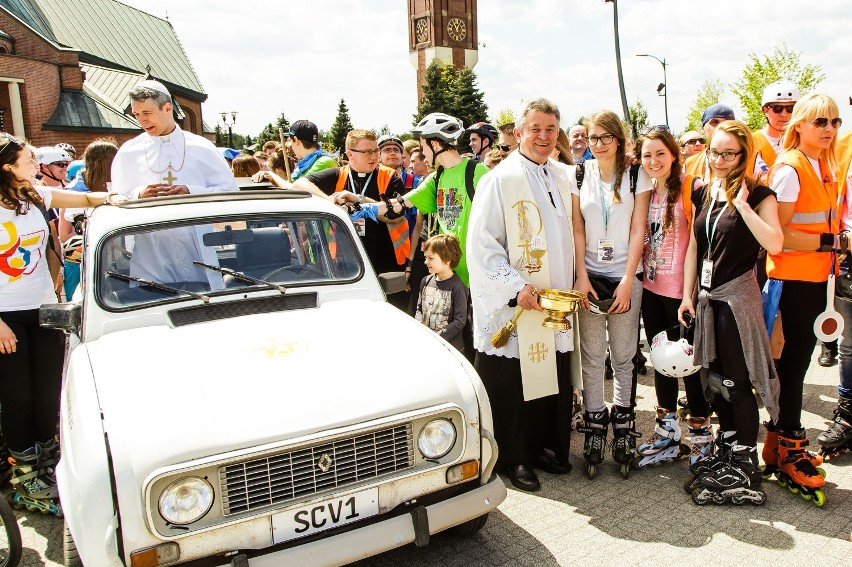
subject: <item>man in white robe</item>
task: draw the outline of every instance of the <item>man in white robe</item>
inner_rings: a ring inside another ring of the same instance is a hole
[[[147,80],[141,82],[130,91],[131,111],[145,132],[121,146],[113,161],[111,173],[112,189],[133,199],[238,190],[237,183],[224,159],[211,142],[197,135],[181,130],[174,120],[171,95],[164,85],[156,81]],[[136,235],[131,263],[131,276],[168,284],[190,285],[197,282],[212,289],[222,289],[222,275],[193,265],[194,260],[218,266],[215,248],[202,245],[202,233],[211,232],[210,227],[196,226]]]
[[[533,467],[561,475],[569,471],[570,425],[572,394],[568,353],[574,349],[574,329],[555,331],[542,327],[543,318],[537,297],[543,288],[572,289],[574,281],[573,248],[568,170],[548,157],[555,146],[559,128],[559,110],[553,103],[543,98],[525,104],[514,132],[519,141],[519,151],[511,154],[481,180],[471,210],[467,240],[477,369],[488,392],[494,416],[495,435],[500,449],[500,462],[514,485],[525,491],[539,490],[540,483]],[[500,349],[492,346],[490,338],[510,321],[519,307],[525,310],[518,320],[518,329]],[[531,364],[539,362],[549,356],[550,367],[543,375],[528,370]],[[538,334],[531,340],[529,333]]]

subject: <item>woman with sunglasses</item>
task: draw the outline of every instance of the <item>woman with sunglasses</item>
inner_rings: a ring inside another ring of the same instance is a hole
[[[680,150],[669,129],[653,128],[640,138],[637,145],[637,154],[654,187],[647,216],[643,262],[645,268],[642,301],[642,317],[649,346],[657,334],[678,325],[678,309],[683,297],[684,283],[684,262],[689,242],[692,219],[692,207],[691,196],[695,188],[704,185],[703,181],[682,171]],[[690,463],[709,456],[713,440],[709,417],[710,412],[697,371],[683,378],[690,414],[689,423],[692,445],[690,450],[681,443],[680,418],[676,410],[679,387],[678,379],[655,370],[655,389],[657,398],[656,425],[653,435],[637,449],[639,455],[637,464],[640,468],[677,460],[690,453]]]
[[[97,207],[113,197],[107,192],[84,193],[34,185],[38,167],[33,149],[11,135],[0,132],[0,267],[0,407],[0,427],[12,457],[12,483],[16,488],[15,501],[58,515],[57,492],[52,470],[57,460],[58,445],[55,437],[59,410],[61,378],[66,340],[62,331],[39,327],[39,305],[56,301],[45,255],[50,254],[46,208]]]
[[[823,459],[807,451],[808,440],[801,424],[803,385],[817,338],[813,327],[817,317],[826,309],[827,281],[830,273],[836,273],[836,251],[848,251],[848,232],[841,232],[837,210],[838,194],[835,151],[837,132],[842,122],[837,104],[831,97],[811,92],[796,103],[782,142],[783,150],[769,176],[771,186],[778,196],[780,221],[784,231],[783,251],[768,255],[767,272],[771,283],[782,282],[776,310],[783,316],[784,347],[777,365],[781,388],[779,417],[767,424],[767,436],[763,451],[767,475],[774,474],[804,498],[813,500],[819,506],[826,501],[821,489],[825,482],[818,467]]]
[[[729,119],[718,125],[706,154],[710,172],[710,185],[695,190],[691,199],[696,211],[684,268],[683,299],[677,312],[682,325],[686,311],[695,317],[694,363],[709,369],[703,388],[719,418],[716,455],[696,461],[689,467],[695,476],[684,484],[696,504],[751,503],[757,505],[765,503],[766,496],[760,487],[762,479],[756,450],[759,425],[758,404],[752,389],[757,391],[771,417],[778,415],[778,387],[765,326],[762,320],[761,295],[753,269],[761,246],[771,253],[781,252],[783,236],[779,223],[775,196],[768,187],[760,185],[748,175],[747,162],[753,147],[751,133],[746,124]],[[697,278],[698,303],[693,302]]]
[[[605,111],[592,114],[587,122],[588,140],[594,159],[585,161],[577,173],[578,185],[573,191],[573,225],[577,263],[575,289],[590,295],[580,313],[584,412],[585,436],[584,456],[587,462],[587,475],[592,478],[604,457],[608,423],[613,425],[613,457],[620,465],[622,475],[627,478],[635,452],[635,367],[633,363],[638,339],[640,306],[642,294],[641,265],[645,225],[651,187],[650,179],[638,165],[631,168],[626,153],[627,137],[620,119],[614,112]],[[604,370],[607,348],[610,352],[614,378],[613,405],[611,415],[604,399]]]

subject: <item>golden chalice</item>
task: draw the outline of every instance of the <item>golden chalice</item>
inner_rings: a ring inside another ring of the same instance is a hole
[[[568,316],[577,310],[580,303],[586,299],[586,294],[575,290],[543,289],[539,292],[538,298],[538,302],[547,316],[542,323],[543,326],[554,330],[567,330],[571,329],[571,324]]]

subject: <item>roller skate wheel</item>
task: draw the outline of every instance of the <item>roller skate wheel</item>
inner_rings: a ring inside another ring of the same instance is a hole
[[[691,476],[684,482],[683,487],[686,493],[691,494],[700,484],[697,477],[693,475],[689,475]]]
[[[777,483],[780,487],[785,488],[788,486],[787,481],[783,478],[779,477],[777,481]]]
[[[791,484],[787,485],[785,482],[785,485],[791,493],[795,494],[799,494],[800,492],[799,488]],[[802,497],[807,500],[811,497],[803,492]]]
[[[702,498],[701,495],[703,491],[703,487],[698,487],[693,490],[691,494],[691,499],[696,505],[703,506],[711,502],[711,498]]]
[[[821,467],[816,467],[817,472],[819,473],[822,478],[826,478],[826,471]]]
[[[819,489],[814,491],[812,502],[814,503],[814,505],[820,508],[824,506],[827,501],[827,499],[823,491]]]
[[[630,468],[631,468],[629,463],[623,463],[620,467],[620,473],[623,479],[628,479],[630,474]]]
[[[597,473],[597,468],[595,464],[588,464],[587,467],[587,475],[589,479],[590,480],[594,479]]]

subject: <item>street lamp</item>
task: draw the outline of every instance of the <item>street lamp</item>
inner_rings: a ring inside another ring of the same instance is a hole
[[[620,46],[618,26],[617,0],[604,0],[605,3],[613,3],[613,7],[615,50],[618,78],[624,116],[624,119],[629,122],[630,118],[625,89],[622,71],[620,55]]]
[[[657,60],[662,66],[664,75],[664,81],[657,88],[658,95],[664,97],[664,102],[666,125],[670,124],[669,123],[667,101],[667,85],[666,70],[667,64],[664,57],[661,61],[658,57],[648,54],[637,54],[637,56],[642,57],[650,57]]]
[[[230,112],[221,112],[220,114],[224,125],[228,131],[228,144],[229,148],[233,148],[233,143],[232,128],[235,123],[236,119],[237,111],[232,111]],[[230,121],[228,121],[228,115],[230,115]]]

